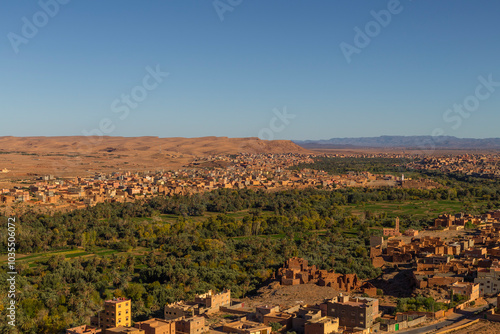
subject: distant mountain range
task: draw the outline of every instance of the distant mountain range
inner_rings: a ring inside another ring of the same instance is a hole
[[[500,149],[500,138],[488,138],[484,139],[464,138],[459,138],[452,136],[380,136],[378,137],[342,138],[333,138],[326,140],[316,140],[294,141],[297,144],[307,149],[318,149],[322,148],[327,149],[352,148],[395,148],[418,149],[433,147],[437,149]]]

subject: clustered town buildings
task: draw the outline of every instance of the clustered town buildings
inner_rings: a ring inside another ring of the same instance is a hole
[[[427,289],[446,288],[452,295],[462,295],[466,301],[446,311],[426,312],[416,311],[400,312],[393,315],[384,314],[379,308],[378,289],[369,282],[363,282],[354,274],[339,274],[332,271],[322,270],[313,265],[309,265],[307,260],[295,257],[288,259],[275,275],[282,285],[316,284],[330,287],[341,293],[336,297],[315,305],[296,305],[292,306],[264,305],[249,309],[242,303],[232,300],[229,290],[219,293],[209,292],[195,297],[194,301],[181,301],[165,305],[163,319],[156,318],[133,324],[129,299],[114,299],[105,302],[104,309],[91,319],[91,326],[82,326],[66,330],[68,334],[90,333],[189,334],[214,333],[263,334],[295,332],[299,334],[330,334],[334,333],[355,334],[367,334],[376,331],[395,331],[421,324],[428,318],[434,319],[445,317],[458,308],[465,307],[482,297],[500,296],[500,209],[479,215],[463,214],[443,214],[436,218],[430,231],[461,230],[469,224],[476,228],[448,240],[435,236],[420,236],[417,230],[400,231],[399,219],[396,218],[394,228],[384,228],[381,236],[371,236],[370,241],[370,257],[375,268],[387,265],[411,268],[413,289]],[[230,320],[223,318],[218,322],[206,322],[221,313],[236,315]],[[486,316],[491,320],[500,321],[500,315],[491,309]]]
[[[196,296],[193,301],[180,301],[164,305],[164,318],[154,318],[132,324],[131,299],[115,298],[104,302],[104,309],[91,318],[90,324],[67,329],[66,334],[123,334],[127,333],[146,334],[195,334],[210,333],[265,334],[294,332],[298,334],[366,334],[378,331],[396,331],[421,324],[429,318],[434,319],[444,317],[455,310],[431,312],[399,312],[394,315],[385,314],[379,307],[378,291],[372,284],[359,280],[355,274],[338,274],[332,271],[321,270],[304,259],[295,257],[287,260],[275,275],[282,285],[316,284],[331,287],[340,293],[337,297],[312,305],[261,305],[253,308],[231,298],[231,290],[216,293],[212,291]],[[398,265],[413,264],[415,288],[430,288],[446,285],[453,294],[464,296],[466,301],[455,308],[465,307],[482,296],[498,295],[500,288],[500,246],[500,209],[470,219],[483,226],[476,234],[446,243],[437,237],[412,238],[410,243],[406,244],[396,237],[401,235],[397,223],[394,229],[385,231],[389,238],[371,237],[371,253],[374,264],[383,265],[389,262]],[[461,215],[443,215],[436,219],[435,228],[442,228],[444,222],[467,223]],[[491,309],[486,316],[491,320],[500,321],[500,315]],[[476,277],[472,280],[464,281],[465,277]]]
[[[475,300],[481,296],[497,294],[500,290],[500,209],[480,215],[473,215],[460,213],[455,215],[444,214],[435,219],[433,230],[462,230],[468,224],[478,228],[473,232],[445,241],[439,237],[427,236],[418,236],[418,231],[410,230],[405,231],[404,235],[412,237],[410,242],[404,242],[396,221],[396,228],[391,231],[384,229],[384,233],[388,238],[373,236],[370,240],[370,256],[375,267],[381,267],[387,264],[411,267],[413,272],[413,283],[415,287],[421,289],[451,286],[457,293],[464,294],[471,300]]]
[[[0,204],[11,206],[17,203],[24,203],[51,210],[74,210],[104,202],[121,202],[132,201],[150,196],[161,195],[169,196],[190,194],[218,189],[241,189],[246,188],[267,190],[294,189],[312,187],[319,187],[327,189],[358,186],[396,186],[402,179],[391,175],[382,175],[365,172],[350,173],[343,175],[331,175],[323,171],[305,169],[298,171],[287,168],[302,163],[313,163],[312,157],[294,154],[242,154],[237,156],[219,156],[200,158],[181,169],[174,171],[140,172],[116,172],[109,174],[96,174],[92,177],[58,178],[51,175],[39,177],[25,187],[15,187],[8,189],[0,189]]]
[[[232,301],[229,289],[218,293],[210,292],[195,297],[194,301],[187,302],[181,301],[165,305],[164,312],[164,319],[154,318],[131,325],[131,300],[126,298],[115,298],[104,302],[104,309],[91,319],[91,325],[83,325],[65,330],[67,334],[123,334],[127,333],[146,334],[199,334],[204,333],[221,334],[226,333],[249,334],[270,334],[274,331],[282,333],[293,331],[298,334],[369,333],[380,313],[377,299],[365,297],[352,297],[342,294],[337,297],[316,305],[297,305],[287,308],[283,308],[277,305],[263,305],[247,309],[243,303]],[[209,326],[207,320],[220,312],[234,315],[231,320],[225,320]]]
[[[500,156],[497,154],[465,154],[461,155],[451,155],[435,157],[427,157],[408,163],[406,167],[419,170],[438,170],[447,173],[461,173],[466,175],[487,177],[496,178],[500,177]]]
[[[91,325],[83,325],[65,330],[67,334],[94,334],[98,333],[109,334],[113,333],[118,334],[130,333],[143,334],[199,334],[204,333],[221,334],[226,333],[249,334],[270,334],[274,332],[285,333],[293,331],[299,334],[309,334],[356,333],[363,334],[372,332],[373,328],[381,325],[375,321],[381,315],[377,298],[355,297],[343,294],[315,305],[295,305],[289,308],[277,305],[261,305],[253,308],[245,307],[244,303],[231,300],[231,290],[225,290],[219,293],[211,291],[195,297],[194,301],[180,301],[165,305],[163,319],[155,318],[139,322],[132,325],[131,300],[124,298],[115,298],[104,302],[104,309],[91,319]],[[304,284],[318,281],[313,276],[317,276],[319,272],[334,274],[326,271],[318,271],[315,266],[308,266],[307,260],[299,258],[290,258],[278,272],[278,276],[282,276],[281,280],[282,284]],[[333,288],[348,291],[361,287],[356,276],[337,275]],[[223,321],[208,324],[207,320],[221,313],[233,315],[230,320],[222,317]],[[302,278],[289,280],[285,278],[291,271]],[[346,277],[354,278],[350,284]]]
[[[323,171],[304,169],[299,171],[287,169],[301,163],[312,163],[314,157],[323,156],[346,158],[350,157],[365,158],[385,158],[400,159],[402,167],[418,170],[437,170],[447,173],[461,173],[468,175],[496,178],[500,177],[500,156],[492,154],[473,154],[421,157],[417,155],[381,153],[377,154],[349,154],[309,155],[288,153],[290,154],[255,154],[221,155],[198,158],[191,163],[178,170],[166,172],[117,172],[109,174],[96,174],[92,177],[60,178],[49,175],[26,181],[32,184],[28,187],[14,187],[10,189],[0,189],[0,204],[8,205],[23,202],[53,210],[72,210],[107,201],[129,201],[148,196],[163,195],[187,194],[223,188],[236,189],[248,188],[270,190],[292,188],[321,187],[327,189],[362,186],[363,187],[398,186],[421,188],[432,188],[437,185],[430,181],[404,180],[404,176],[396,177],[392,175],[372,174],[368,172],[352,172],[341,175],[331,175]],[[0,171],[7,174],[11,171],[5,168]]]
[[[66,334],[123,333],[152,334],[196,334],[207,333],[270,334],[277,323],[281,334],[292,330],[298,334],[370,333],[376,330],[396,330],[416,325],[425,320],[426,314],[400,314],[385,318],[379,308],[376,288],[368,282],[363,282],[354,274],[339,274],[332,271],[320,270],[303,259],[292,258],[276,274],[283,285],[314,284],[331,287],[342,292],[339,296],[316,305],[298,305],[291,307],[262,305],[250,310],[243,304],[231,300],[230,291],[212,292],[197,296],[194,301],[181,301],[165,305],[163,319],[155,318],[140,322],[132,323],[131,299],[117,298],[105,302],[103,310],[91,318],[91,324],[68,329]],[[356,186],[390,186],[403,185],[403,179],[389,175],[375,175],[367,172],[333,175],[317,170],[289,170],[288,166],[313,162],[310,156],[291,154],[243,154],[235,156],[221,156],[202,158],[177,171],[143,173],[123,172],[65,179],[45,175],[28,186],[0,190],[0,204],[28,203],[53,210],[69,210],[83,208],[104,202],[125,202],[156,195],[183,195],[223,188],[230,189],[241,189],[245,188],[271,190],[290,188],[320,187],[328,189]],[[375,267],[388,265],[409,267],[412,271],[412,285],[418,289],[430,289],[447,286],[454,294],[465,296],[469,303],[483,296],[491,296],[500,293],[500,210],[478,215],[460,213],[455,215],[441,215],[434,221],[435,230],[460,230],[468,226],[477,226],[475,232],[449,240],[431,236],[420,236],[418,231],[410,229],[402,232],[397,218],[394,228],[384,228],[380,237],[375,236],[370,239],[370,256]],[[425,158],[406,164],[413,168],[496,177],[500,176],[497,157],[477,155]],[[221,312],[237,315],[237,320],[224,321],[216,327],[208,324],[207,318]],[[363,292],[364,297],[354,296],[353,292]],[[500,318],[493,310],[489,316]]]

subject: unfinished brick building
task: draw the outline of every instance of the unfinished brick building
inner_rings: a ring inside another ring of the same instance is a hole
[[[230,290],[225,290],[220,293],[214,293],[211,289],[207,293],[196,296],[194,301],[186,302],[180,301],[166,305],[164,311],[165,319],[169,320],[173,320],[185,317],[191,317],[197,315],[201,315],[205,313],[210,314],[219,311],[222,306],[231,306],[231,294]]]
[[[208,310],[206,311],[210,313],[213,312],[218,312],[220,309],[220,307],[227,306],[231,306],[231,294],[230,290],[225,290],[220,293],[214,293],[211,289],[205,294],[199,295],[195,297],[195,302]]]

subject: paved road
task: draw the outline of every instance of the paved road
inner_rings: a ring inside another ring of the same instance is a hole
[[[455,318],[449,318],[446,320],[441,322],[426,326],[409,330],[405,331],[399,331],[396,333],[413,334],[428,333],[435,330],[451,325],[456,322],[460,321],[466,318],[465,316],[459,316]]]
[[[477,311],[481,311],[488,308],[487,306],[480,306],[478,307],[474,307],[463,310],[460,315],[454,315],[441,322],[426,326],[418,328],[410,329],[408,330],[398,331],[398,333],[411,334],[418,334],[431,332],[435,330],[440,329],[458,322],[467,318],[472,319],[478,318],[478,316],[473,314]],[[496,305],[496,298],[490,298],[486,300],[492,304]]]
[[[473,307],[460,311],[459,310],[460,314],[455,314],[440,322],[426,326],[417,328],[399,331],[396,333],[411,334],[417,334],[428,333],[451,325],[462,320],[467,319],[476,319],[482,317],[473,313],[479,311],[483,311],[484,309],[488,309],[488,306],[484,306]],[[496,307],[497,301],[496,297],[485,299]]]

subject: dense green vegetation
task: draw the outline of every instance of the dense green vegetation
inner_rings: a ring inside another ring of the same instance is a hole
[[[18,260],[18,298],[20,302],[18,312],[19,329],[25,333],[54,333],[71,326],[83,323],[101,307],[103,299],[125,295],[133,299],[133,310],[136,320],[160,315],[165,303],[192,296],[210,289],[221,290],[229,287],[236,297],[250,293],[267,281],[286,259],[292,256],[303,256],[322,268],[335,270],[342,273],[355,272],[362,278],[375,277],[380,272],[371,266],[365,246],[369,235],[367,226],[375,222],[359,224],[360,219],[335,203],[342,203],[348,199],[336,198],[329,192],[313,190],[271,194],[248,191],[222,191],[189,197],[155,198],[149,201],[130,204],[101,204],[95,207],[63,214],[44,215],[29,212],[18,218],[17,240],[19,253],[35,253]],[[0,276],[4,289],[6,276],[4,270]],[[3,317],[7,300],[4,296],[2,312]],[[7,248],[2,238],[2,252]]]
[[[331,174],[346,174],[350,172],[369,172],[375,174],[393,174],[395,173],[408,172],[403,166],[410,161],[400,158],[385,158],[379,157],[369,158],[347,157],[319,157],[315,159],[314,163],[305,163],[289,168],[295,170],[300,170],[305,168],[312,169],[323,170]]]
[[[273,273],[291,256],[301,256],[323,269],[332,269],[341,273],[356,273],[362,278],[372,278],[380,275],[380,270],[372,267],[368,255],[369,236],[393,225],[395,216],[400,216],[402,228],[421,228],[431,223],[438,213],[456,210],[468,210],[477,213],[500,207],[500,187],[497,181],[462,176],[418,173],[417,177],[429,177],[443,185],[439,189],[428,190],[393,188],[366,189],[358,188],[332,190],[313,189],[270,192],[246,190],[219,190],[207,193],[175,197],[158,197],[126,204],[108,203],[67,213],[42,214],[28,211],[17,219],[17,252],[27,255],[18,260],[18,306],[17,319],[19,333],[56,333],[68,327],[85,323],[102,305],[103,300],[115,296],[132,297],[134,321],[154,316],[161,317],[164,304],[213,289],[218,291],[228,287],[236,298],[251,294],[273,277]],[[418,299],[401,301],[400,309],[429,309],[431,301]],[[6,229],[1,229],[0,252],[6,254]],[[0,316],[5,319],[7,298],[4,293],[0,310]],[[6,289],[6,270],[1,270],[0,289]],[[0,332],[8,332],[7,325],[0,323]],[[0,217],[0,222],[5,226],[6,217]],[[371,171],[377,171],[379,166],[374,164]]]
[[[446,310],[451,306],[448,304],[435,302],[435,300],[431,297],[418,296],[414,298],[399,298],[395,312],[405,312],[409,311],[428,312],[435,312],[441,310]]]
[[[419,295],[413,298],[399,298],[395,312],[405,312],[409,311],[428,312],[435,312],[441,310],[447,310],[456,306],[466,301],[467,297],[463,295],[453,295],[451,303],[445,303],[437,302],[431,297],[424,297]]]
[[[414,179],[429,179],[441,185],[440,189],[435,189],[427,194],[417,192],[414,197],[411,193],[403,194],[403,200],[431,199],[436,200],[455,200],[457,199],[465,204],[464,210],[473,211],[480,208],[476,205],[474,208],[474,204],[480,203],[486,205],[485,207],[497,207],[500,202],[500,179],[457,173],[445,173],[436,170],[432,171],[409,169],[404,166],[411,160],[404,158],[357,158],[321,157],[315,159],[315,163],[305,164],[301,164],[290,168],[298,170],[305,168],[320,170],[333,174],[345,174],[349,172],[359,172],[368,171],[375,174],[392,174],[397,175],[404,174],[406,178],[410,177]],[[380,201],[380,198],[376,199],[368,199],[364,198],[357,202]],[[409,194],[411,197],[404,197]]]

